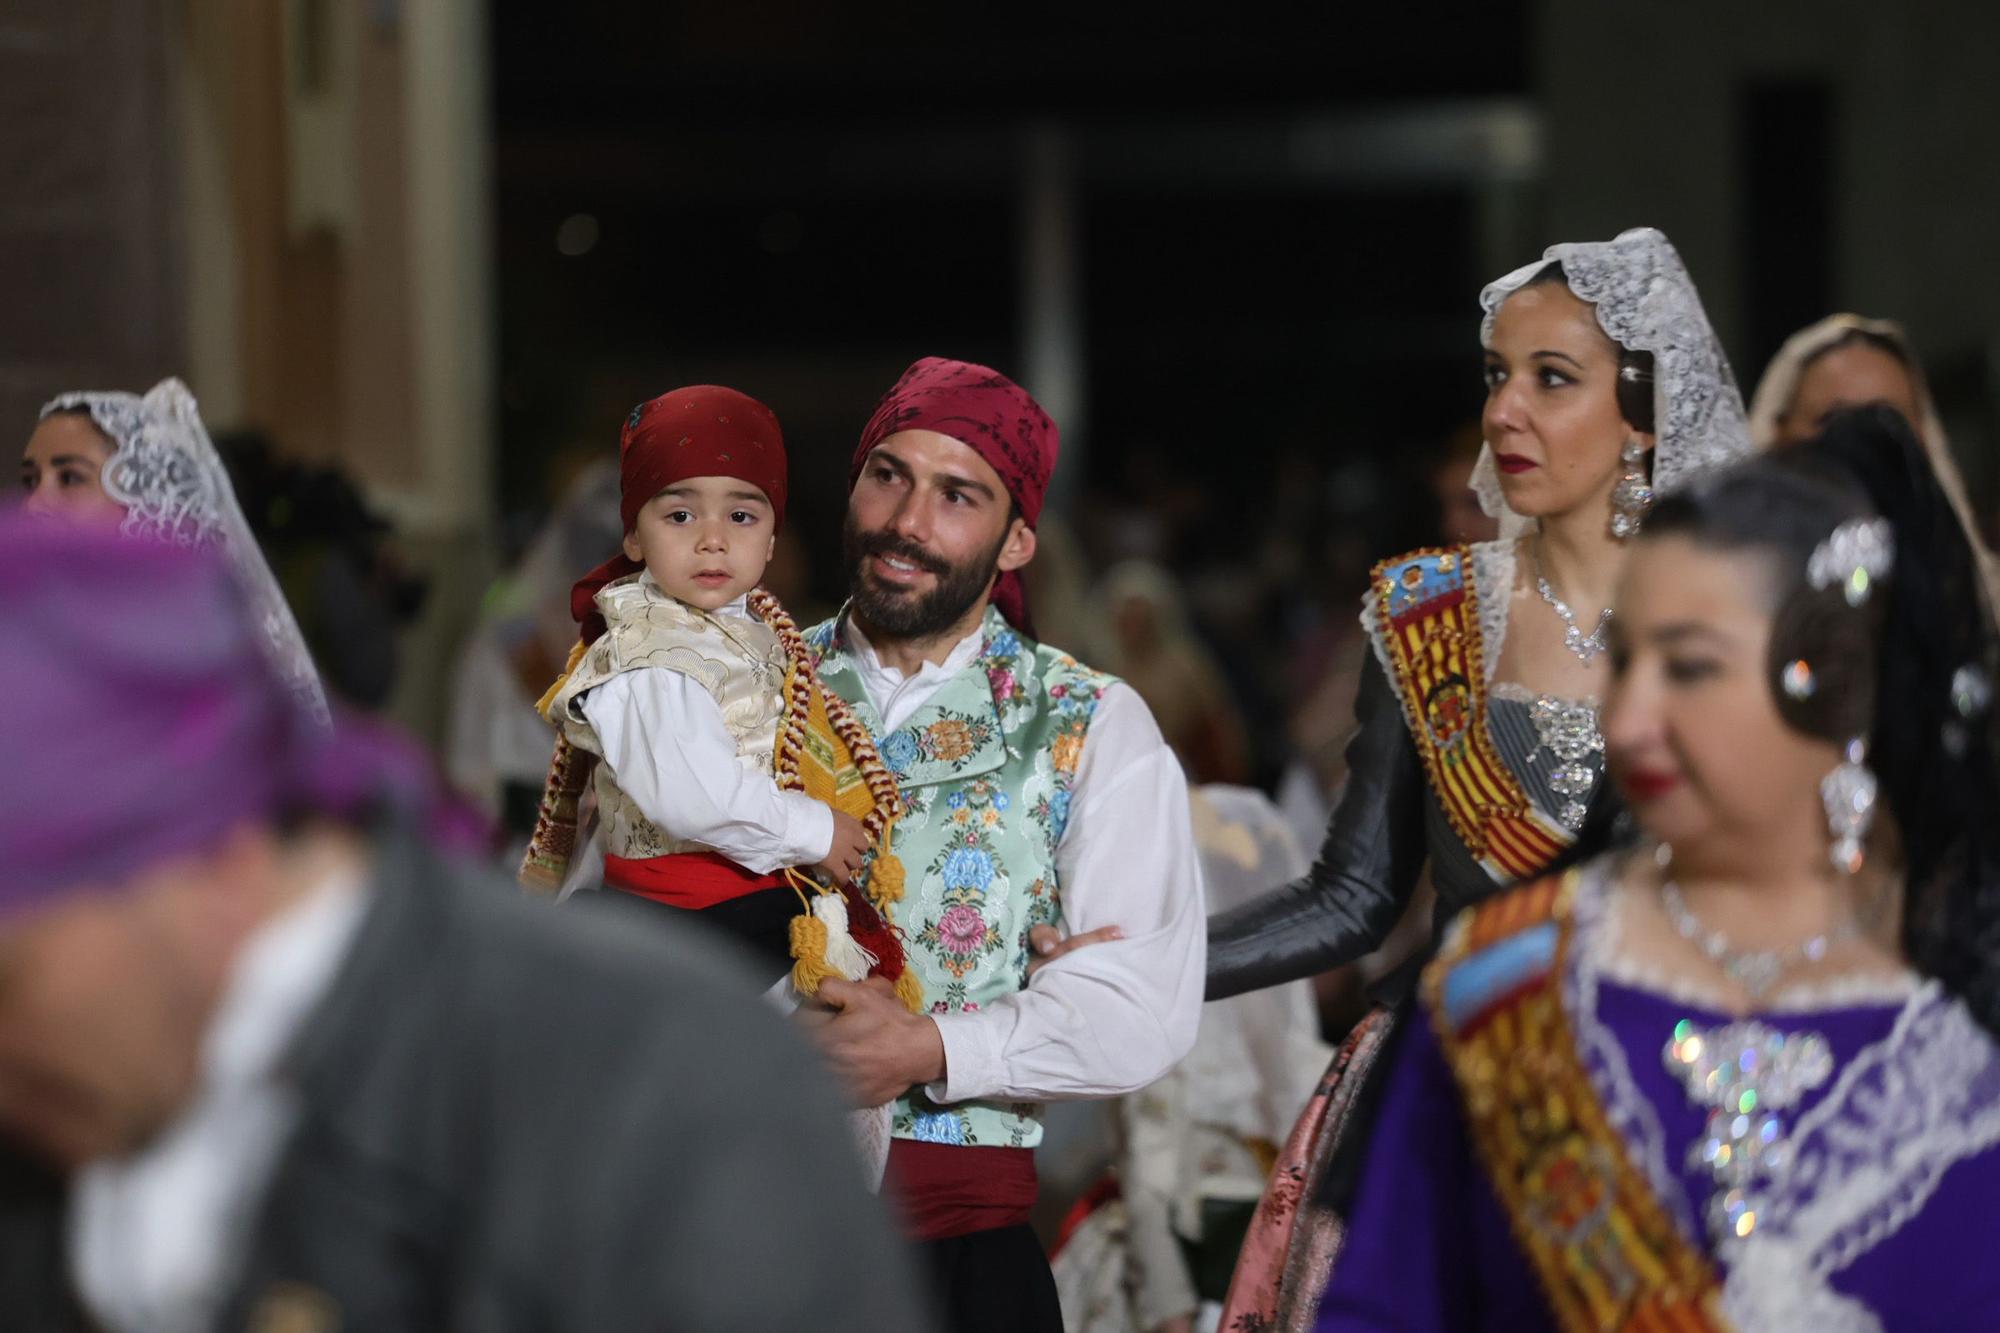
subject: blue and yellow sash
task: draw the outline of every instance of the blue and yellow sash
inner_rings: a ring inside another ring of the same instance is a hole
[[[1728,1328],[1719,1313],[1720,1283],[1712,1264],[1677,1227],[1603,1112],[1562,1005],[1563,960],[1571,941],[1569,913],[1575,873],[1537,881],[1475,907],[1455,921],[1423,981],[1424,1001],[1458,1087],[1475,1149],[1562,1330],[1628,1330],[1634,1333],[1721,1333]]]
[[[1418,551],[1378,564],[1372,573],[1379,636],[1413,736],[1433,789],[1450,824],[1473,856],[1498,883],[1512,883],[1540,872],[1573,841],[1566,829],[1536,808],[1495,745],[1487,725],[1487,681],[1473,565],[1466,546]]]

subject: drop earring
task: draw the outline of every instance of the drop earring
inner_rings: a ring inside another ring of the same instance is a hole
[[[1626,469],[1612,492],[1611,534],[1616,538],[1629,539],[1640,532],[1644,518],[1654,503],[1654,491],[1644,469],[1645,451],[1636,437],[1630,437],[1621,450],[1620,458]]]
[[[1877,777],[1866,765],[1866,743],[1857,736],[1848,742],[1844,761],[1823,778],[1820,787],[1831,840],[1830,858],[1836,870],[1848,875],[1858,873],[1864,862],[1864,841],[1872,825],[1878,797]]]

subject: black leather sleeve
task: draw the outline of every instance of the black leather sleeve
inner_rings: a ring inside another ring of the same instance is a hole
[[[1309,976],[1358,959],[1376,948],[1398,921],[1425,863],[1424,774],[1398,698],[1377,657],[1371,651],[1364,665],[1356,702],[1358,730],[1346,753],[1348,771],[1316,862],[1305,877],[1279,887],[1253,901],[1209,918],[1206,999],[1215,1000]]]

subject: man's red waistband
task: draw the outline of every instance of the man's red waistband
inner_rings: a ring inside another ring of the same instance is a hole
[[[682,909],[699,910],[786,882],[779,874],[757,875],[716,852],[676,854],[644,859],[631,859],[610,855],[605,856],[605,881],[610,887]]]
[[[1027,1223],[1039,1189],[1033,1150],[1025,1148],[971,1147],[898,1139],[892,1140],[882,1192],[898,1202],[911,1238],[924,1242]]]

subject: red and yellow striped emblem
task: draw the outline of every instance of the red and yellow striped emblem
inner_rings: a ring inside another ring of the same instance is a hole
[[[1455,832],[1496,882],[1510,883],[1538,873],[1572,842],[1571,834],[1535,807],[1494,745],[1486,720],[1487,686],[1474,571],[1467,547],[1425,549],[1378,564],[1373,571],[1380,634],[1418,751],[1438,799]]]

